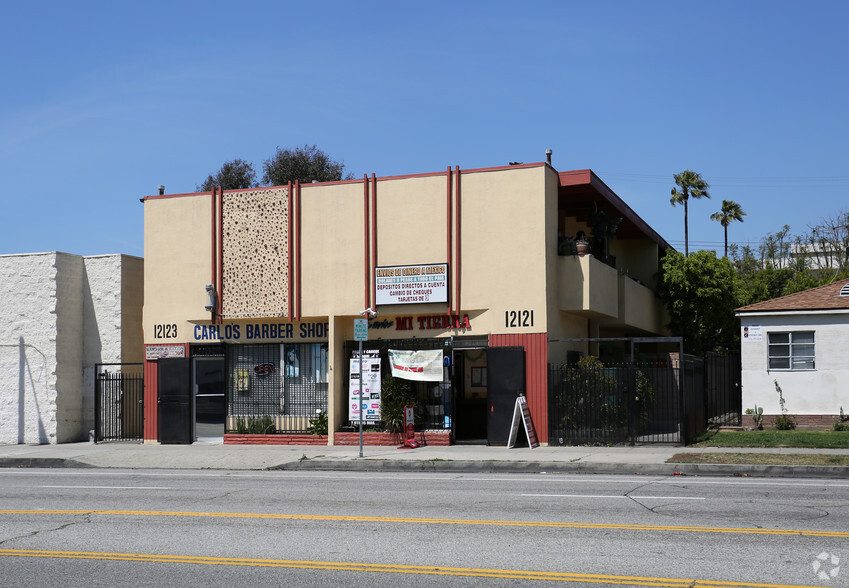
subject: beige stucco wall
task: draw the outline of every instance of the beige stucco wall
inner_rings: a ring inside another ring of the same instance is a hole
[[[120,259],[121,285],[121,361],[125,363],[137,363],[144,361],[143,334],[141,325],[144,300],[144,259],[132,256],[122,255]]]
[[[363,222],[364,208],[363,184],[359,182],[325,185],[304,185],[301,192],[301,289],[301,316],[308,317],[339,315],[354,315],[363,310],[365,281],[364,262],[364,235]]]
[[[380,334],[387,337],[470,335],[548,332],[557,337],[588,337],[598,333],[597,320],[626,321],[641,329],[657,324],[655,306],[643,290],[621,282],[616,270],[590,257],[557,256],[558,209],[558,175],[549,165],[464,171],[460,177],[460,314],[469,316],[471,328],[431,328]],[[198,342],[196,326],[210,323],[204,286],[211,282],[211,197],[209,193],[145,199],[145,343]],[[300,314],[304,323],[332,323],[340,328],[365,307],[365,269],[364,186],[362,181],[302,185],[300,199]],[[449,295],[455,294],[456,207],[451,203],[451,253],[447,252],[447,173],[377,179],[377,266],[449,263]],[[657,247],[646,239],[646,243],[612,244],[612,249],[631,275],[647,276],[656,271]],[[441,303],[385,305],[378,309],[382,317],[446,315],[448,304]],[[276,317],[225,317],[226,324],[283,324],[289,322],[278,295],[267,307],[253,309]],[[153,326],[159,324],[177,324],[177,336],[167,340],[154,337]],[[282,272],[276,271],[273,289],[289,288]],[[270,189],[265,196],[286,200],[286,189]],[[286,225],[277,217],[270,226],[279,234],[285,233]],[[237,209],[226,208],[225,225],[237,221],[226,216],[240,214]],[[511,324],[511,312],[534,318]],[[237,277],[240,270],[232,260],[224,269]],[[266,226],[267,222],[245,216],[237,220]],[[227,311],[229,294],[225,283],[224,306]],[[287,242],[278,240],[276,256]],[[455,174],[450,188],[456,199]],[[634,300],[621,300],[635,292]]]
[[[144,257],[147,269],[144,284],[144,315],[143,322],[145,343],[187,342],[193,325],[189,321],[209,321],[211,315],[203,309],[209,301],[204,288],[212,280],[211,249],[211,193],[165,198],[149,198],[145,200]],[[154,339],[154,324],[173,324],[177,326],[176,336],[165,339]]]
[[[657,244],[648,239],[617,239],[615,236],[610,245],[610,253],[616,257],[616,265],[618,271],[653,288],[656,282],[656,276],[658,269],[659,248]]]

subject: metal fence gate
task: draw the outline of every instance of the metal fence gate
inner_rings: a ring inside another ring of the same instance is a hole
[[[684,401],[690,381],[687,369],[683,374],[678,366],[650,364],[611,364],[595,367],[549,366],[549,444],[556,445],[642,443],[683,443],[687,434]]]
[[[711,352],[705,353],[704,362],[705,392],[706,420],[708,428],[715,428],[721,426],[738,426],[742,425],[741,368],[741,355],[739,351],[725,353]]]
[[[143,363],[110,363],[108,364],[95,364],[95,392],[94,399],[95,421],[95,442],[111,441],[143,440],[144,407],[143,403],[144,391]]]

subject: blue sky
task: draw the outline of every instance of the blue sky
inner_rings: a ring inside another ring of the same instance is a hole
[[[164,184],[168,193],[190,192],[225,161],[243,157],[258,169],[277,148],[316,144],[358,177],[433,172],[457,165],[464,169],[543,160],[549,147],[558,171],[591,168],[667,241],[683,252],[683,208],[669,205],[674,172],[697,170],[711,185],[712,200],[690,201],[690,249],[722,248],[722,226],[708,218],[726,198],[740,203],[748,215],[728,230],[732,241],[753,243],[787,223],[796,234],[849,207],[849,51],[846,29],[849,3],[843,1],[623,2],[606,1],[358,2],[41,2],[4,3],[0,99],[0,173],[4,206],[0,215],[0,254],[58,250],[78,254],[143,253],[143,211],[139,199]]]

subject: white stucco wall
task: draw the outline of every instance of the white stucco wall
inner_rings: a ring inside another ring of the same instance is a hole
[[[0,295],[5,312],[0,315],[0,443],[57,443],[87,440],[89,432],[94,426],[94,365],[98,363],[138,361],[141,353],[126,342],[135,342],[141,347],[141,321],[142,259],[120,255],[83,257],[62,253],[44,253],[0,256]],[[139,283],[124,284],[128,278]]]
[[[741,337],[742,365],[742,397],[743,409],[752,408],[755,404],[764,407],[764,414],[780,414],[779,396],[776,390],[775,381],[779,384],[785,399],[787,411],[791,414],[837,415],[841,407],[849,413],[849,313],[843,311],[818,314],[790,314],[751,316],[741,316],[741,328],[759,326],[762,333],[761,341]],[[795,371],[779,370],[769,370],[767,366],[767,345],[769,332],[811,331],[815,332],[815,369]]]
[[[56,415],[57,315],[56,308],[57,282],[56,253],[11,256],[0,256],[0,299],[4,301],[3,327],[0,331],[0,443],[56,443]]]

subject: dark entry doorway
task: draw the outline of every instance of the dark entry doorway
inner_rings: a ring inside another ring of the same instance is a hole
[[[163,358],[158,360],[158,409],[159,439],[162,444],[190,444],[192,439],[191,391],[190,382],[190,358]]]
[[[487,439],[487,387],[486,368],[488,359],[486,347],[476,349],[454,349],[453,354],[453,377],[455,400],[454,423],[454,442],[476,443],[485,444]]]
[[[525,393],[525,363],[523,347],[490,347],[487,352],[487,378],[488,382],[487,415],[487,440],[489,445],[506,445],[508,441],[515,403],[518,396]]]

